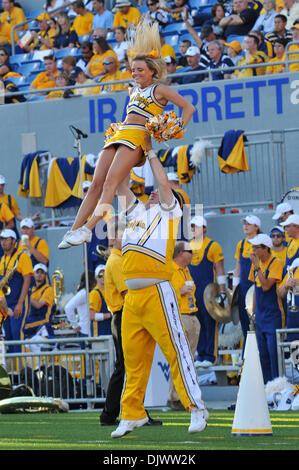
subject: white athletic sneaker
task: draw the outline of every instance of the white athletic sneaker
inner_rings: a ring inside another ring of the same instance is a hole
[[[131,432],[134,429],[140,427],[144,425],[148,422],[149,418],[147,417],[139,420],[121,420],[116,430],[111,433],[111,437],[113,438],[117,438],[122,437],[127,434]]]
[[[92,231],[87,228],[87,227],[83,226],[75,230],[69,231],[65,236],[63,240],[67,244],[76,246],[81,244],[85,242],[90,242],[92,237]]]
[[[207,424],[205,418],[204,420],[205,410],[201,410],[197,408],[192,408],[191,413],[191,421],[188,430],[189,433],[196,433],[200,432],[204,430]]]
[[[207,368],[214,365],[213,364],[212,362],[207,360],[202,360],[204,361],[196,361],[195,364],[196,369],[198,367],[203,367]]]
[[[68,242],[67,244],[66,238],[71,232],[70,230],[66,232],[61,242],[59,243],[58,248],[61,249],[66,249],[71,247],[71,246]]]

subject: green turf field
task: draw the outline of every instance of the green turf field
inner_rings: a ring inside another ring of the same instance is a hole
[[[222,410],[211,410],[207,428],[201,433],[192,435],[188,433],[189,417],[188,412],[178,412],[151,410],[151,417],[163,420],[163,426],[145,426],[136,430],[121,439],[111,439],[110,434],[116,427],[103,427],[98,424],[99,412],[71,412],[59,414],[34,413],[26,414],[0,414],[0,450],[124,450],[180,450],[184,451],[193,450],[299,450],[299,412],[285,411],[270,413],[273,436],[231,436],[231,432],[234,415],[234,411]]]

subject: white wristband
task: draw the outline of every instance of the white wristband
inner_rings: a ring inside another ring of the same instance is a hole
[[[232,279],[232,286],[236,286],[239,285],[240,281],[240,277],[235,277],[235,275]]]
[[[216,277],[217,282],[219,285],[227,283],[226,282],[226,276],[224,275],[220,275]]]
[[[151,149],[147,151],[147,156],[149,161],[154,158],[157,158],[157,156],[153,149]]]
[[[95,317],[94,315],[95,321],[103,321],[104,319],[104,314],[102,313],[95,313]]]

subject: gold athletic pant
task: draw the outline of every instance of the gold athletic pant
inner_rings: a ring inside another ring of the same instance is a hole
[[[146,288],[135,290],[129,290],[125,298],[122,320],[122,341],[126,374],[121,403],[121,419],[134,420],[141,419],[147,416],[143,403],[152,363],[156,343],[158,343],[170,366],[173,380],[181,402],[188,411],[194,406],[201,409],[205,407],[201,397],[201,391],[198,384],[192,356],[179,313],[176,295],[171,285],[167,280]]]

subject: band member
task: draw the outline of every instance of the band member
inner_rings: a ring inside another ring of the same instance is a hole
[[[243,347],[243,352],[244,352],[247,333],[249,330],[249,318],[245,306],[245,301],[246,293],[253,283],[249,278],[249,274],[251,266],[251,261],[250,256],[252,253],[252,245],[250,242],[260,231],[261,223],[260,219],[254,215],[249,215],[242,219],[244,233],[246,237],[238,242],[235,255],[236,264],[233,276],[233,290],[239,285],[238,300],[240,322],[244,338]]]
[[[31,218],[24,218],[20,223],[21,230],[22,236],[22,240],[20,246],[21,251],[26,248],[28,250],[31,257],[33,267],[36,263],[41,263],[48,266],[49,262],[49,248],[47,242],[43,239],[39,237],[35,234],[34,223]]]
[[[26,253],[17,249],[16,235],[14,231],[10,229],[4,229],[0,235],[1,244],[4,254],[0,261],[0,278],[7,278],[7,282],[8,292],[6,296],[7,305],[14,313],[13,317],[7,317],[3,323],[4,332],[6,340],[24,340],[23,329],[28,311],[29,305],[29,298],[28,294],[33,270],[31,259]],[[21,352],[22,349],[20,345],[14,345],[9,347],[9,352]]]
[[[91,336],[111,335],[111,314],[108,309],[105,299],[105,295],[104,291],[105,287],[104,282],[105,265],[98,265],[95,270],[94,275],[95,275],[96,285],[91,291],[89,295],[89,303],[91,326]]]
[[[204,291],[207,285],[216,281],[219,284],[221,292],[218,301],[223,307],[227,305],[226,286],[226,278],[224,270],[224,258],[222,249],[219,243],[207,237],[207,221],[204,217],[196,216],[191,219],[191,231],[194,237],[190,242],[193,253],[192,261],[189,266],[190,273],[195,283],[196,288],[195,292],[196,304],[198,308],[199,321],[201,326],[199,340],[197,348],[198,356],[197,364],[202,367],[208,367],[214,364],[217,359],[218,337],[218,325],[208,312],[204,303]]]
[[[292,214],[283,222],[281,224],[286,230],[288,237],[291,238],[287,246],[286,259],[284,274],[286,273],[287,267],[291,265],[294,260],[299,257],[299,214]]]
[[[285,266],[286,258],[287,244],[285,240],[285,234],[284,230],[281,226],[277,225],[278,226],[275,226],[271,229],[269,234],[273,245],[272,252],[275,257],[280,259],[282,262]]]
[[[278,294],[282,299],[287,300],[287,319],[286,328],[290,329],[294,328],[299,329],[299,256],[291,264],[287,273],[284,277],[279,287]],[[287,333],[287,341],[292,341],[299,340],[299,333]]]
[[[273,256],[271,252],[272,244],[271,238],[265,234],[260,234],[249,240],[253,247],[253,253],[249,256],[252,263],[249,275],[249,279],[255,284],[255,309],[256,335],[260,358],[264,381],[265,385],[268,381],[274,380],[278,375],[278,363],[276,333],[276,329],[284,328],[285,321],[283,308],[281,299],[278,296],[278,287],[282,279],[283,265],[281,261]]]
[[[178,299],[179,309],[187,338],[189,343],[192,357],[194,359],[198,343],[200,330],[200,324],[197,315],[197,310],[195,298],[195,285],[190,273],[188,266],[192,259],[192,250],[190,244],[184,241],[178,241],[174,247],[173,262],[174,273],[171,279],[171,283],[175,290]],[[180,403],[171,375],[169,382],[169,391],[167,405],[174,410],[184,410],[184,406]]]
[[[277,220],[277,222],[281,225],[290,215],[294,213],[293,207],[288,203],[281,203],[277,205],[274,216],[272,218],[273,220]],[[285,233],[285,239],[287,243],[290,242],[291,238],[289,237],[287,233]]]
[[[24,327],[24,335],[25,339],[30,339],[31,341],[42,340],[45,338],[54,338],[54,332],[51,324],[52,316],[54,312],[54,291],[52,286],[48,282],[48,275],[47,277],[48,269],[44,264],[38,263],[33,267],[34,275],[34,285],[31,291],[30,300],[30,307],[28,315],[27,315]],[[40,350],[41,344],[27,344],[26,346],[29,350],[38,352]]]

